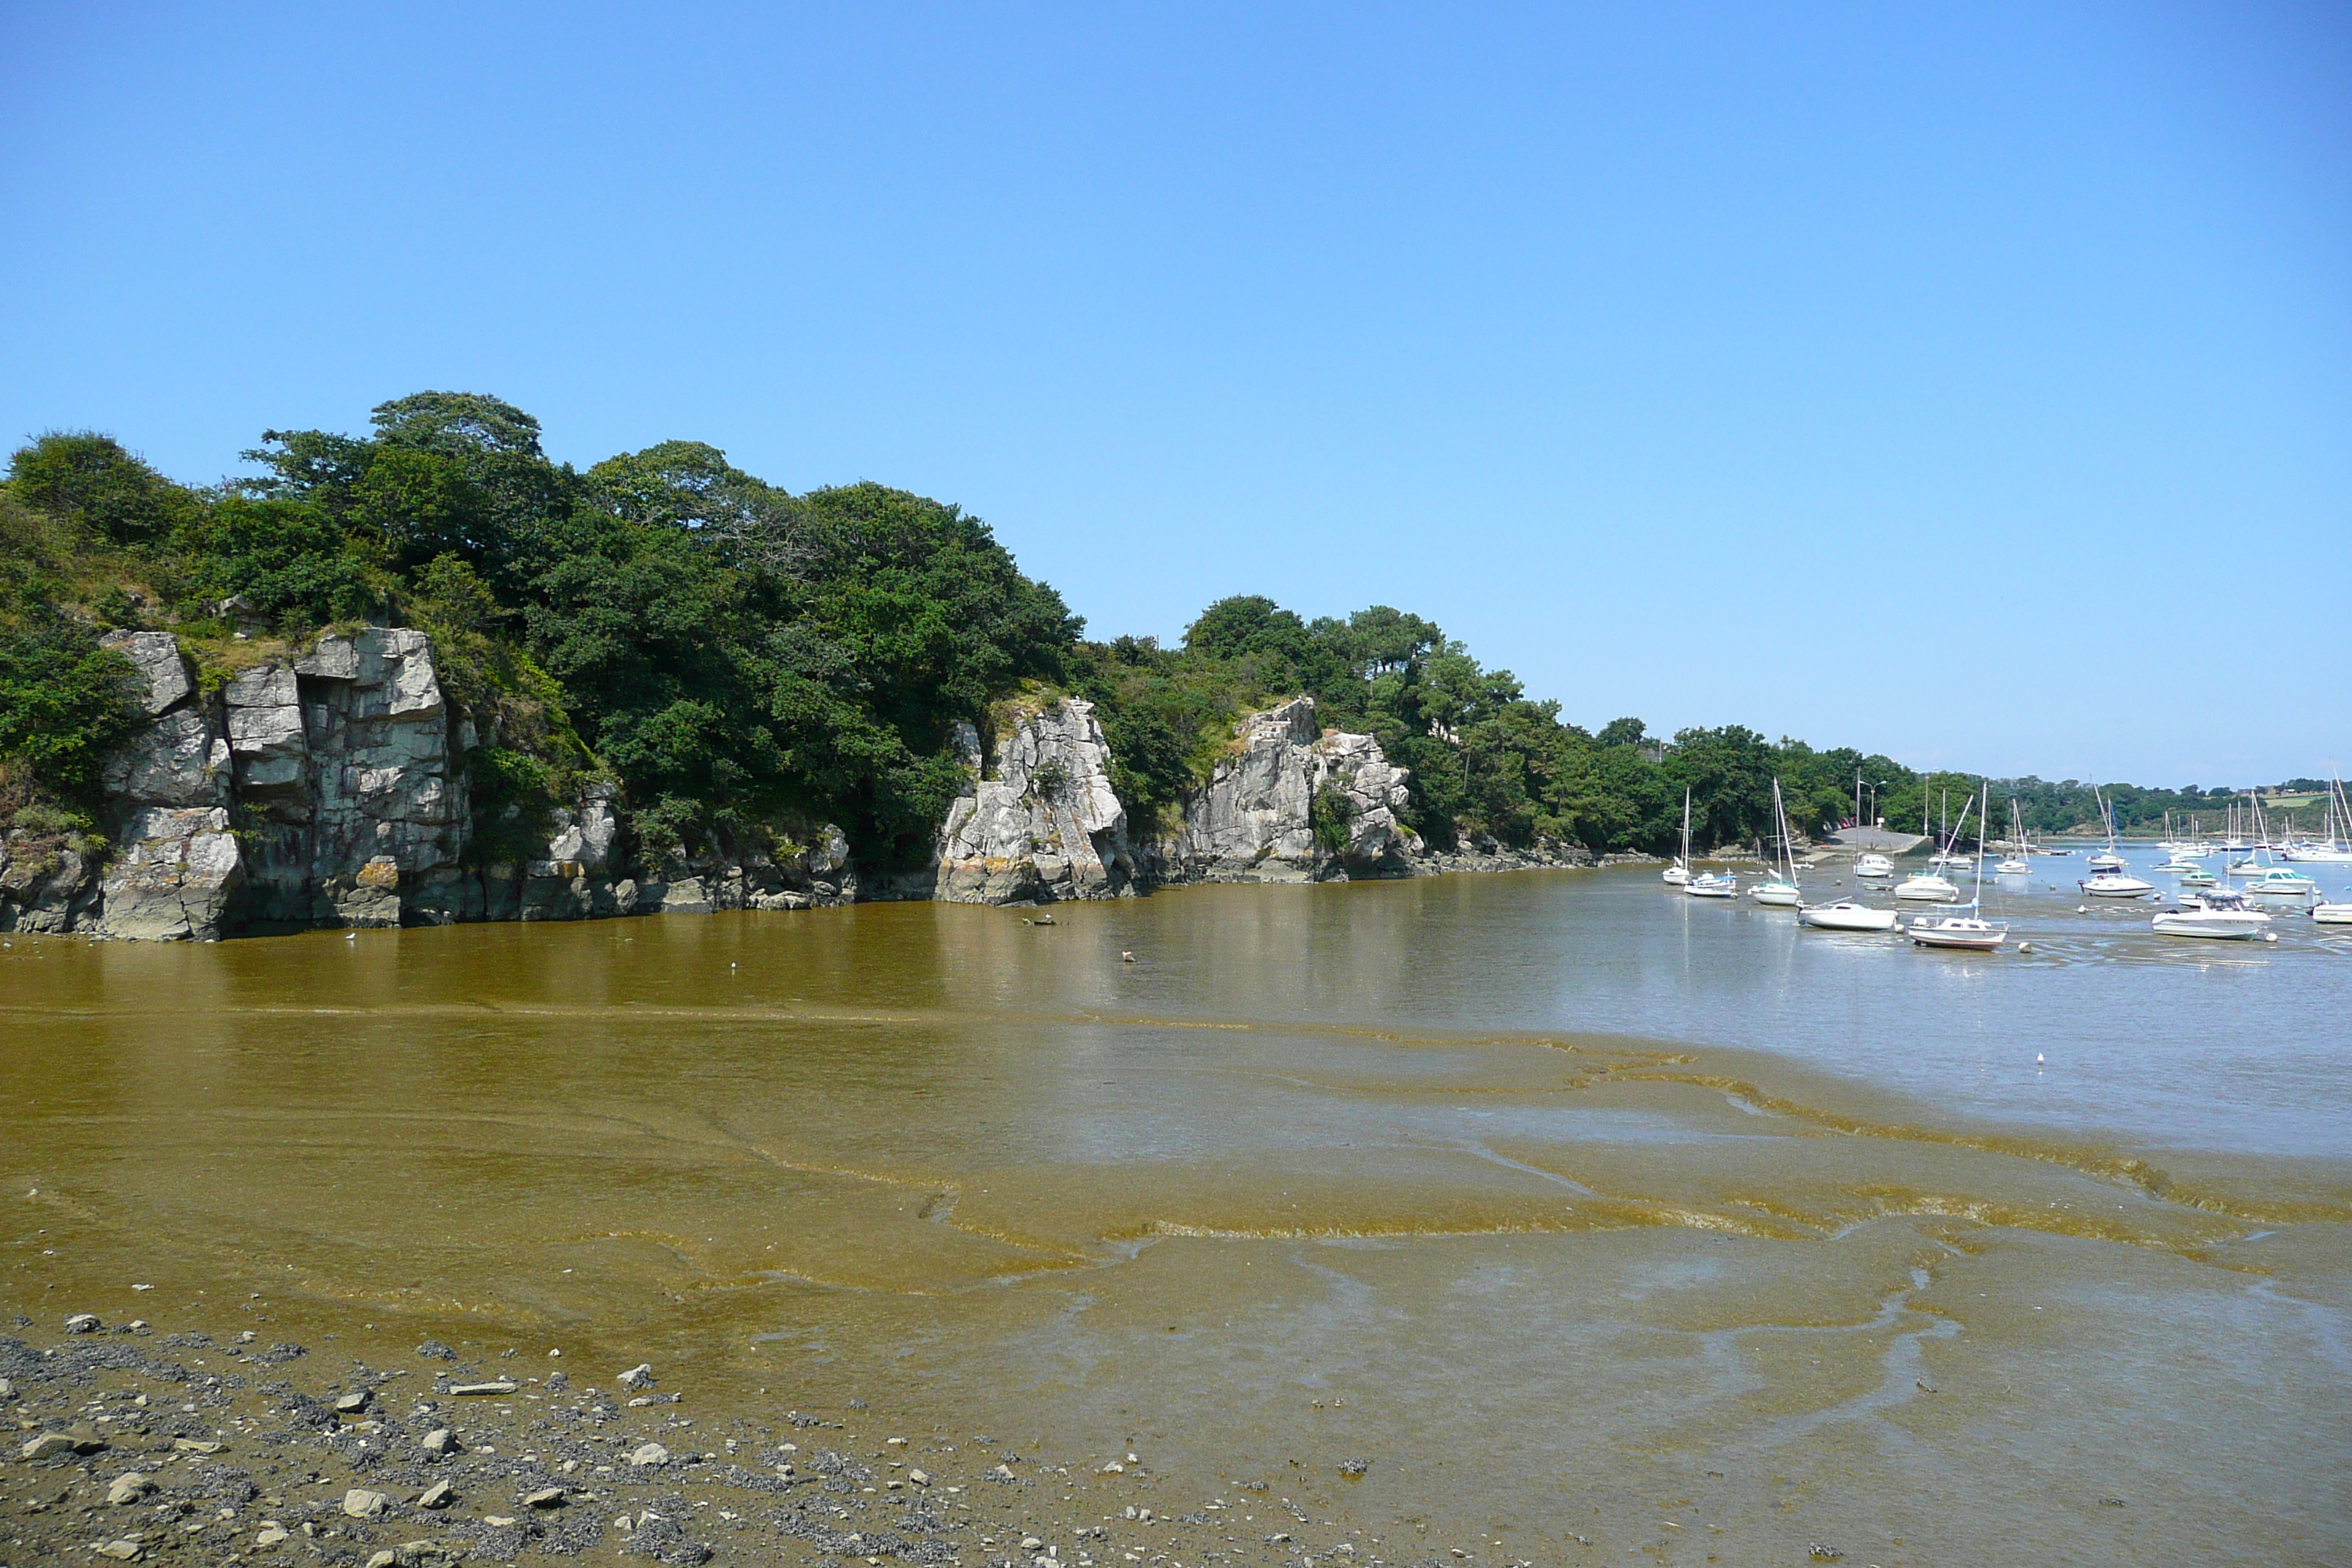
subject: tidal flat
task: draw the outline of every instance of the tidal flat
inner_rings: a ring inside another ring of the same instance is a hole
[[[467,1559],[1003,1563],[2334,1563],[2352,1555],[2352,1173],[2344,952],[2307,941],[2243,962],[2191,963],[2052,907],[2034,957],[1958,963],[1883,942],[1810,941],[1771,910],[1693,909],[1628,870],[1187,890],[1035,912],[942,904],[299,936],[173,948],[17,937],[0,955],[5,1258],[0,1563],[75,1561],[99,1544],[191,1563]],[[22,1456],[47,1431],[106,1447]],[[125,1471],[152,1489],[107,1502]]]

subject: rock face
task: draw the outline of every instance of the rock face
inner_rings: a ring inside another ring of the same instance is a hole
[[[480,888],[459,869],[469,825],[466,784],[427,637],[412,629],[370,627],[350,637],[330,635],[299,659],[262,664],[240,673],[224,691],[236,797],[252,810],[252,863],[237,914],[241,922],[262,929],[335,925],[377,927],[479,918]]]
[[[1135,889],[1136,860],[1128,840],[1126,815],[1108,781],[1109,751],[1090,702],[1064,698],[1038,710],[1018,712],[998,743],[992,771],[975,731],[963,725],[957,738],[971,776],[970,788],[952,804],[943,828],[933,896],[951,901],[1000,904],[1130,896]]]
[[[1408,875],[1421,844],[1395,815],[1408,803],[1408,771],[1389,763],[1373,736],[1320,730],[1312,699],[1303,696],[1244,720],[1235,753],[1216,764],[1209,784],[1186,802],[1183,826],[1160,850],[1170,880],[1304,881],[1344,874],[1352,877]],[[1327,794],[1333,829],[1344,811],[1344,842],[1333,849],[1318,844],[1314,806]]]
[[[1018,709],[991,742],[968,722],[955,735],[970,782],[950,809],[929,868],[859,878],[845,835],[833,824],[754,826],[738,844],[645,867],[617,789],[597,783],[552,816],[542,858],[482,866],[469,858],[473,824],[464,765],[475,727],[445,699],[428,637],[414,629],[371,627],[250,666],[207,697],[169,633],[116,632],[104,640],[129,659],[151,724],[103,768],[110,860],[73,832],[19,827],[0,841],[0,929],[181,941],[323,926],[387,926],[473,920],[573,920],[642,913],[797,910],[873,898],[928,898],[996,905],[1131,896],[1156,881],[1297,881],[1578,863],[1581,850],[1555,844],[1512,851],[1487,843],[1433,857],[1402,822],[1409,777],[1369,735],[1323,731],[1309,697],[1246,716],[1208,783],[1186,800],[1180,826],[1157,843],[1138,847],[1111,782],[1112,755],[1090,702],[1066,697]]]
[[[203,703],[175,639],[167,633],[117,631],[101,640],[132,663],[152,725],[107,763],[101,776],[108,800],[108,826],[118,849],[103,873],[94,926],[103,935],[146,940],[216,940],[246,868],[241,846],[229,828],[231,751],[216,710]]]

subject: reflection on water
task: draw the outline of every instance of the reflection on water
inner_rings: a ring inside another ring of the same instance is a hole
[[[0,1065],[13,1098],[0,1173],[23,1196],[6,1294],[36,1316],[63,1300],[114,1315],[249,1296],[272,1323],[399,1351],[426,1334],[665,1360],[713,1405],[766,1387],[802,1409],[864,1397],[904,1425],[1014,1432],[1055,1462],[1085,1463],[1142,1443],[1171,1486],[1214,1490],[1275,1476],[1317,1516],[1393,1531],[1494,1530],[1499,1556],[1588,1562],[1577,1537],[1673,1561],[1799,1561],[1820,1540],[1860,1561],[2207,1561],[2216,1552],[2320,1562],[2346,1548],[2347,1080],[2341,1056],[2342,953],[2305,929],[2256,953],[2174,954],[2146,932],[2146,907],[2077,916],[2066,894],[2038,888],[2008,910],[2034,952],[1979,959],[1797,931],[1787,913],[1665,896],[1650,872],[1453,878],[1360,887],[1203,889],[1067,911],[1048,930],[1005,911],[940,906],[300,937],[176,949],[20,940],[0,954]]]

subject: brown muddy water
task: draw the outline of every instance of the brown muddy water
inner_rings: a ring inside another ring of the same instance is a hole
[[[2075,1084],[2062,1112],[2041,1099],[2030,964],[1982,982],[1906,949],[1800,951],[1763,910],[1667,910],[1644,875],[1561,873],[1362,886],[1191,889],[1024,923],[1024,912],[946,905],[292,937],[171,949],[18,938],[0,956],[0,1197],[9,1214],[0,1307],[44,1345],[69,1310],[300,1340],[393,1365],[426,1337],[609,1371],[649,1360],[702,1411],[852,1416],[858,1431],[993,1436],[1082,1477],[1132,1451],[1154,1475],[1163,1517],[1221,1500],[1256,1510],[1227,1555],[1386,1560],[1563,1563],[2339,1563],[2352,1559],[2352,1166],[2306,1126],[2266,1147],[2251,1112],[2213,1130],[2138,1091]],[[2280,1009],[2341,1020],[2340,956],[2321,954],[2265,1016],[2240,974],[2163,1007],[2176,1032],[2256,1028]],[[1751,991],[1792,1047],[1781,1055],[1562,1026],[1597,1015],[1623,1028],[1658,994],[1659,1032],[1690,1036]],[[2342,1094],[2348,1068],[2303,1037],[2287,1100]],[[2175,1039],[2147,1070],[2193,1076],[2195,1051]],[[1979,1016],[1980,984],[2019,987],[2014,1005]]]

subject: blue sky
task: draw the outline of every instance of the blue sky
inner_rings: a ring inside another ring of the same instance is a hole
[[[1727,722],[1992,772],[2220,784],[2352,765],[2345,655],[2352,540],[2352,9],[2338,5],[1272,7],[511,6],[0,5],[0,436],[87,426],[112,431],[183,479],[217,479],[264,427],[362,428],[373,403],[423,387],[495,392],[541,416],[552,455],[581,463],[669,437],[698,437],[793,489],[868,477],[963,503],[1105,634],[1176,634],[1212,598],[1262,591],[1310,616],[1387,602],[1428,615],[1589,726],[1631,712],[1663,729]]]

